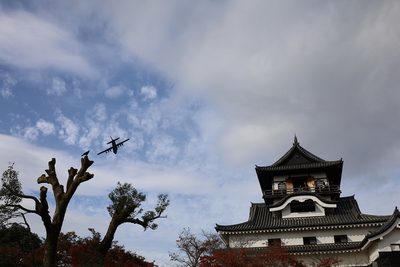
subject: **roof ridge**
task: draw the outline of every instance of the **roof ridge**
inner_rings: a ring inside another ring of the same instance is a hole
[[[372,231],[366,235],[366,239],[376,236],[384,232],[390,228],[396,221],[399,217],[400,219],[400,213],[396,205],[394,212],[393,213],[385,223],[379,228],[374,231]]]
[[[296,134],[294,140],[292,147],[279,159],[274,163],[270,166],[278,166],[278,165],[283,163],[294,150],[297,149],[303,154],[307,157],[318,162],[325,162],[327,161],[323,159],[310,152],[301,146],[300,147],[300,142],[299,144]]]

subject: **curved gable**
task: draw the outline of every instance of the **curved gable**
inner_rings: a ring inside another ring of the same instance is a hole
[[[326,216],[327,210],[331,210],[336,208],[338,204],[328,201],[324,201],[324,199],[311,194],[305,194],[303,195],[293,195],[289,197],[283,202],[279,205],[271,208],[269,210],[275,214],[281,214],[282,219],[289,218],[309,217],[322,216]]]

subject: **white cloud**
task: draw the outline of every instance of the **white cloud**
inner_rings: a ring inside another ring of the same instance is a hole
[[[41,119],[37,121],[36,125],[37,129],[41,131],[43,135],[50,135],[54,134],[56,129],[55,128],[54,124],[50,122],[48,122],[42,119]]]
[[[2,86],[0,92],[3,97],[4,98],[6,99],[14,96],[12,92],[12,87],[13,87],[19,82],[11,76],[10,73],[6,73],[0,72],[0,77],[2,80]]]
[[[160,7],[150,3],[143,4],[126,2],[114,5],[112,11],[106,15],[124,47],[134,55],[149,61],[176,82],[176,89],[187,95],[200,96],[217,109],[226,125],[225,136],[221,136],[226,148],[249,151],[240,157],[243,162],[267,149],[281,146],[296,133],[300,136],[316,136],[327,135],[338,143],[343,138],[354,140],[368,132],[372,125],[377,129],[382,129],[383,124],[389,125],[390,139],[395,141],[400,131],[392,122],[400,115],[395,99],[400,99],[398,75],[400,56],[396,48],[400,45],[399,20],[400,4],[395,1],[376,2],[368,5],[325,2],[319,5],[305,5],[299,1],[295,3],[262,1],[252,5],[240,1],[218,2],[203,1],[184,5],[178,0]],[[274,141],[266,147],[268,142],[258,145],[254,138],[260,139],[263,134]],[[232,149],[221,149],[226,152],[226,159],[238,163],[239,157],[232,158]],[[350,131],[341,131],[356,122],[358,126]],[[144,124],[150,126],[154,120],[145,120]],[[343,144],[340,149],[347,150],[352,147]],[[181,10],[185,10],[185,16],[179,15]],[[250,140],[249,146],[242,140]],[[251,131],[261,129],[257,134]]]
[[[108,88],[105,92],[106,97],[110,98],[114,98],[114,99],[119,97],[123,94],[126,89],[125,87],[121,86],[116,86]]]
[[[55,95],[60,96],[66,92],[67,91],[65,82],[61,79],[57,77],[56,77],[54,78],[53,78],[51,87],[47,88],[46,92],[50,95]]]
[[[6,12],[0,9],[0,61],[20,68],[39,69],[53,68],[81,75],[91,75],[96,74],[94,70],[82,55],[83,48],[71,33],[44,19],[45,16],[40,16],[24,11],[16,11]]]
[[[153,138],[151,142],[151,147],[146,153],[148,157],[150,162],[168,162],[166,163],[174,162],[179,153],[179,148],[174,144],[174,140],[171,136],[163,135],[158,135],[154,137]]]
[[[157,126],[158,126],[160,122],[162,117],[162,113],[158,106],[150,106],[142,116],[140,123],[140,127],[147,133],[153,133],[157,130]]]
[[[25,139],[33,141],[37,139],[39,135],[39,132],[37,128],[35,127],[26,127],[24,133],[24,137]]]
[[[102,122],[106,120],[107,118],[107,109],[105,104],[103,103],[97,103],[92,108],[87,111],[87,116],[91,119]]]
[[[131,97],[133,94],[133,90],[128,89],[126,86],[121,85],[119,86],[114,86],[107,88],[104,92],[105,96],[109,98],[116,99],[124,95]]]
[[[56,119],[61,125],[61,129],[59,131],[60,138],[67,144],[69,145],[73,145],[76,143],[78,136],[79,130],[79,126],[69,119],[60,113]]]
[[[144,96],[144,100],[153,99],[157,97],[157,89],[153,86],[143,86],[141,89],[141,94]]]

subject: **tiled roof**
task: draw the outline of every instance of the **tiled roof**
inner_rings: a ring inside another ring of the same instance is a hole
[[[381,227],[374,231],[373,231],[366,235],[366,239],[371,238],[375,236],[377,236],[383,233],[387,230],[391,228],[398,218],[400,218],[400,212],[396,207],[393,213],[389,218]]]
[[[325,252],[338,251],[349,250],[353,250],[360,249],[361,247],[361,242],[349,242],[345,243],[329,243],[325,244],[303,245],[297,245],[285,246],[288,252],[294,253],[309,252],[314,252],[312,253],[319,252],[317,253]]]
[[[342,159],[334,161],[327,161],[313,154],[301,146],[295,137],[293,145],[280,159],[273,164],[269,166],[256,166],[256,170],[265,171],[272,171],[293,170],[297,170],[317,168],[321,168],[339,165],[343,163]],[[306,162],[302,162],[294,163],[295,162],[288,163],[287,161],[296,154],[301,154],[303,158],[304,158]]]
[[[298,149],[300,153],[301,153],[311,159],[312,161],[317,162],[324,162],[326,161],[313,154],[307,150],[302,147],[297,140],[297,138],[296,137],[292,147],[277,161],[273,164],[270,166],[278,166],[282,164],[293,152],[294,150]]]
[[[268,171],[272,171],[293,170],[297,170],[321,168],[333,166],[342,164],[344,162],[341,160],[337,160],[335,161],[327,161],[314,163],[296,164],[285,165],[277,166],[273,165],[269,166],[256,166],[256,170]]]
[[[262,230],[284,230],[308,227],[312,227],[316,228],[320,227],[341,226],[350,227],[351,225],[370,224],[374,224],[376,223],[380,225],[386,222],[391,216],[379,216],[362,214],[360,211],[357,203],[353,196],[348,197],[343,197],[338,199],[337,206],[333,213],[325,216],[292,218],[281,218],[273,215],[269,210],[269,206],[263,203],[252,203],[249,219],[247,222],[231,225],[216,225],[216,230],[226,232],[242,232]]]
[[[309,253],[316,254],[320,254],[332,252],[336,253],[342,251],[357,251],[361,250],[362,246],[362,242],[348,242],[346,243],[328,243],[324,244],[302,245],[293,245],[283,246],[288,253],[295,254],[305,254]],[[248,249],[255,252],[261,252],[267,247],[253,247]]]

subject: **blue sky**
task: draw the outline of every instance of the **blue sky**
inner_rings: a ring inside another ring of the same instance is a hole
[[[182,229],[189,226],[196,232],[213,230],[214,224],[232,224],[246,221],[251,202],[263,202],[253,166],[271,165],[291,147],[295,133],[303,147],[325,160],[344,159],[342,186],[343,196],[355,194],[363,213],[390,214],[400,202],[399,187],[400,126],[398,122],[400,91],[400,3],[396,1],[177,1],[107,1],[95,0],[77,1],[4,1],[0,5],[0,164],[5,171],[9,162],[14,162],[26,193],[39,194],[36,179],[46,170],[49,159],[56,158],[60,182],[64,183],[68,167],[79,167],[81,154],[90,148],[90,159],[96,161],[90,170],[96,177],[80,187],[69,209],[63,232],[75,230],[79,235],[88,236],[90,226],[103,234],[106,230],[109,219],[106,209],[108,193],[120,182],[129,182],[149,196],[145,208],[151,208],[160,192],[170,194],[171,204],[166,213],[169,218],[159,220],[159,230],[145,232],[137,225],[125,225],[119,229],[116,238],[120,243],[162,266],[168,266],[168,251],[174,251],[175,240]],[[117,154],[95,155],[105,149],[110,137],[131,138]],[[34,231],[44,234],[39,218],[31,215],[30,220]]]

